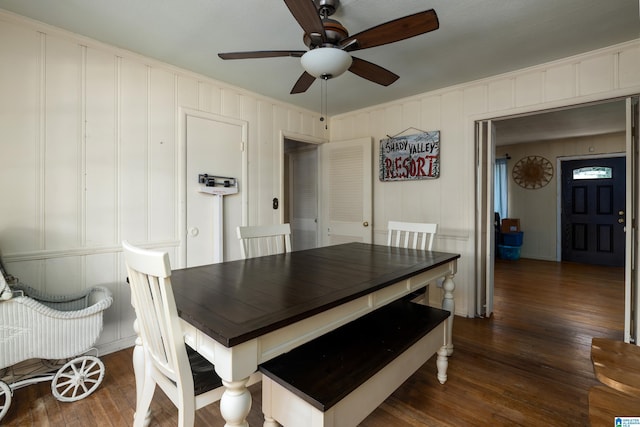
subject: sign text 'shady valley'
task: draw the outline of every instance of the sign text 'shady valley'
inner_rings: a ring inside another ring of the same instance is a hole
[[[380,181],[404,180],[438,178],[440,173],[439,150],[440,142],[439,131],[432,131],[419,134],[387,139],[380,141]]]

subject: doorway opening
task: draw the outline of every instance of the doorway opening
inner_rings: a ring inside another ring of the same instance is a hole
[[[285,137],[283,150],[284,156],[283,163],[284,175],[283,180],[284,184],[283,201],[283,221],[291,225],[292,235],[291,240],[292,250],[310,249],[320,246],[320,240],[318,222],[319,200],[318,182],[319,166],[318,145]]]
[[[522,255],[528,258],[555,261],[561,261],[562,227],[560,213],[562,209],[561,160],[585,157],[617,157],[629,152],[629,99],[607,100],[596,104],[574,106],[554,111],[536,112],[521,116],[514,116],[476,122],[478,149],[478,212],[482,213],[478,219],[478,286],[476,290],[476,315],[489,317],[493,311],[493,278],[495,257],[494,208],[494,174],[493,168],[496,158],[511,158],[508,167],[509,180],[508,217],[519,218],[523,232]],[[526,157],[546,157],[554,164],[553,178],[543,185],[537,185],[533,188],[518,184],[512,175],[515,164]],[[629,286],[630,273],[625,273],[625,286]],[[625,197],[625,207],[629,202],[629,190]],[[602,128],[600,132],[593,131],[596,125]],[[543,136],[554,132],[553,139]],[[629,182],[629,170],[624,179]],[[603,237],[607,236],[602,227]],[[614,210],[615,215],[621,210]],[[626,306],[626,301],[620,301]]]

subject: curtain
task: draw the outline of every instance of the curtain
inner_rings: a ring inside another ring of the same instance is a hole
[[[497,160],[496,158],[494,176],[494,203],[495,211],[499,213],[500,218],[508,218],[508,200],[507,177],[507,158],[501,158]]]

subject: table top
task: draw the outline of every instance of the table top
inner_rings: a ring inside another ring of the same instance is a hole
[[[360,243],[349,243],[281,254],[173,270],[171,279],[177,307],[180,317],[225,346],[231,347],[327,310],[459,258],[459,254],[430,251],[423,251]]]

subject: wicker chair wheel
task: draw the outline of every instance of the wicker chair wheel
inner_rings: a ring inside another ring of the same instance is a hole
[[[97,389],[104,377],[105,369],[103,362],[99,358],[92,356],[80,356],[71,360],[58,370],[51,383],[52,393],[54,397],[60,401],[67,402],[77,401],[87,396]]]

